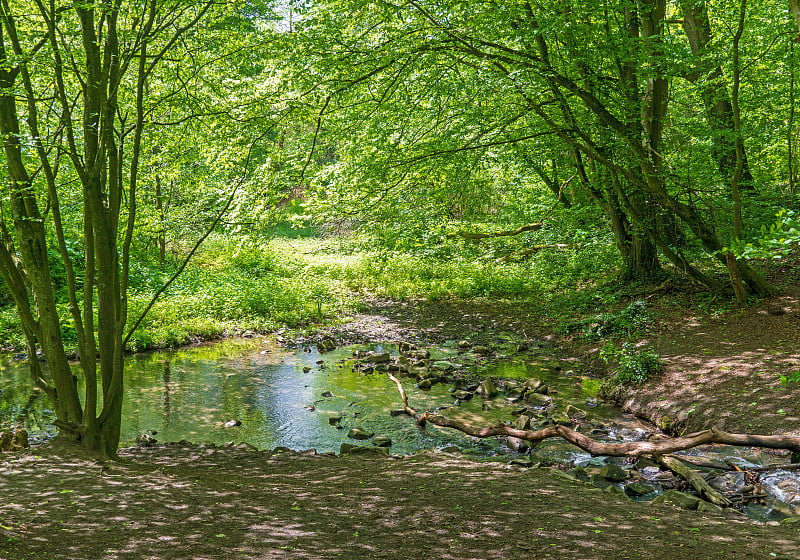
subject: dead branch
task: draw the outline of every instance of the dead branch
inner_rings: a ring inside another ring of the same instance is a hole
[[[475,240],[500,237],[513,236],[519,235],[525,232],[532,231],[536,231],[542,228],[543,224],[540,222],[525,225],[515,229],[488,233],[477,233],[462,231],[447,234],[446,238],[451,239],[459,236],[468,239]]]
[[[419,414],[408,403],[407,397],[399,380],[390,374],[388,374],[398,387],[405,412],[415,418],[420,425],[426,422],[442,427],[453,428],[473,437],[484,438],[499,436],[512,436],[536,444],[546,439],[560,437],[595,456],[619,456],[636,457],[644,455],[664,455],[706,444],[717,443],[738,446],[784,449],[800,452],[800,437],[787,435],[733,434],[714,428],[679,437],[654,441],[637,441],[614,443],[596,441],[576,431],[561,425],[550,426],[539,430],[520,430],[504,424],[488,427],[478,427],[431,412]]]
[[[656,456],[655,459],[660,465],[687,480],[700,495],[709,501],[721,507],[730,507],[733,503],[720,493],[711,487],[699,474],[686,464],[679,460],[673,456]]]
[[[504,263],[514,261],[520,261],[541,250],[546,249],[567,249],[573,246],[569,244],[540,244],[532,246],[520,251],[506,255],[495,260],[495,263]]]

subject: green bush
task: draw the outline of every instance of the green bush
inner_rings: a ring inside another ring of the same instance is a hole
[[[639,351],[629,342],[624,343],[619,350],[610,341],[602,348],[600,353],[601,357],[607,364],[616,362],[618,365],[614,380],[618,384],[631,384],[636,385],[641,384],[658,372],[662,365],[660,356],[654,352],[645,350]]]

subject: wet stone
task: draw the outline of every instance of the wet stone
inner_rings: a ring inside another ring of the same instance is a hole
[[[374,434],[367,431],[360,427],[355,427],[350,429],[348,433],[348,437],[352,439],[361,440],[367,440],[372,438]]]
[[[624,490],[627,495],[633,497],[638,497],[646,495],[651,493],[655,491],[654,487],[649,484],[641,482],[635,482],[625,486]]]
[[[546,395],[541,394],[534,391],[527,391],[524,395],[524,400],[528,403],[535,406],[549,406],[552,402],[552,398]]]
[[[603,466],[600,472],[600,476],[610,481],[615,482],[622,482],[628,478],[628,473],[622,468],[620,466],[613,463],[610,463]]]
[[[390,437],[386,435],[380,434],[382,435],[377,435],[372,438],[372,443],[377,447],[389,447],[392,445],[392,441]]]
[[[654,499],[652,503],[662,503],[685,509],[696,510],[701,500],[699,498],[674,490],[666,490],[663,494]]]

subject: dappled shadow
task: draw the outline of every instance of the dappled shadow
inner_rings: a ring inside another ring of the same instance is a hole
[[[693,431],[713,426],[727,430],[760,433],[796,432],[800,427],[800,407],[793,388],[781,386],[779,378],[800,370],[800,306],[796,296],[784,296],[758,308],[744,308],[713,318],[691,318],[678,328],[654,341],[652,346],[667,363],[661,376],[641,388],[629,391],[623,404],[629,410],[673,429]]]
[[[791,558],[797,556],[796,531],[782,527],[767,527],[739,518],[706,515],[638,503],[553,476],[547,469],[523,470],[491,462],[475,462],[447,454],[425,454],[403,458],[344,458],[302,453],[273,454],[235,450],[156,448],[123,452],[133,463],[100,466],[85,458],[41,451],[13,457],[0,465],[0,557],[10,560],[25,558],[247,559],[262,558],[409,558],[476,559],[533,557],[540,558]]]

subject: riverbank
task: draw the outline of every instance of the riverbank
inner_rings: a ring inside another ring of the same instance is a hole
[[[309,452],[257,452],[244,449],[172,448],[122,449],[123,463],[100,463],[55,444],[23,453],[1,456],[0,483],[3,499],[0,509],[0,558],[8,560],[108,559],[163,559],[382,558],[503,559],[527,557],[584,559],[683,558],[786,559],[798,557],[797,529],[786,526],[764,526],[732,513],[714,515],[641,503],[554,475],[549,469],[522,469],[495,462],[477,462],[446,453],[425,453],[404,458],[319,456]]]

